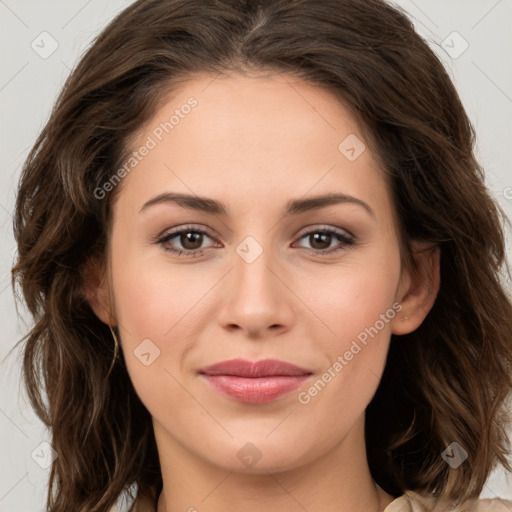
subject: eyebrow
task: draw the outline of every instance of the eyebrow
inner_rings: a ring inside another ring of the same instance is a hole
[[[229,215],[229,208],[223,203],[214,199],[187,194],[165,192],[149,200],[143,205],[139,211],[140,213],[146,210],[151,206],[164,203],[173,203],[182,207],[212,214],[227,216]],[[363,201],[359,199],[349,195],[338,193],[330,193],[316,196],[305,199],[297,199],[288,201],[285,206],[284,212],[284,216],[296,215],[308,211],[320,209],[331,205],[348,203],[358,205],[362,207],[371,215],[375,218],[375,213],[369,205]]]

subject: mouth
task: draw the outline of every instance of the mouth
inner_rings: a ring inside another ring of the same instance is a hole
[[[234,359],[225,361],[203,368],[198,372],[201,378],[214,390],[228,397],[244,403],[266,403],[277,399],[300,387],[314,373],[309,370],[286,362],[273,359],[269,359],[253,362],[241,359]]]

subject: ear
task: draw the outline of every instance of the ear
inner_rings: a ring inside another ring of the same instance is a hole
[[[398,335],[408,334],[419,327],[433,306],[440,287],[440,248],[431,244],[415,242],[412,247],[412,256],[416,267],[403,272],[397,294],[397,300],[402,306],[400,313],[392,319],[392,333]]]
[[[91,308],[99,319],[104,323],[110,326],[114,326],[116,322],[113,311],[112,304],[105,267],[102,261],[97,257],[93,257],[88,260],[83,269],[82,292]]]

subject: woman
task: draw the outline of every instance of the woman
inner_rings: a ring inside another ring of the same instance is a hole
[[[52,432],[52,445],[59,456],[52,465],[47,506],[49,511],[108,511],[126,491],[133,497],[132,510],[358,511],[508,510],[512,502],[477,499],[493,467],[499,462],[510,472],[507,404],[512,384],[512,306],[498,277],[504,258],[502,214],[484,187],[483,172],[473,155],[474,130],[443,67],[403,14],[381,0],[168,1],[140,0],[128,7],[101,33],[69,78],[50,118],[24,165],[16,205],[15,230],[20,256],[12,272],[36,321],[25,342],[24,375],[33,407]]]

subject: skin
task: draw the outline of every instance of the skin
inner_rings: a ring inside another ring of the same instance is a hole
[[[385,365],[391,334],[403,335],[418,328],[432,306],[439,287],[439,253],[415,244],[418,275],[402,268],[392,196],[377,159],[368,148],[352,162],[337,147],[350,133],[365,141],[353,115],[329,92],[284,75],[235,75],[216,77],[196,75],[177,89],[133,139],[133,148],[139,148],[156,127],[193,96],[199,104],[152,149],[122,181],[113,209],[113,224],[109,246],[110,265],[105,274],[98,264],[96,283],[88,292],[91,305],[101,321],[118,328],[121,346],[132,383],[152,416],[164,483],[158,511],[260,512],[264,510],[323,512],[362,512],[383,510],[394,498],[375,485],[367,465],[364,435],[365,410],[377,388]],[[196,373],[201,367],[236,357],[254,360],[277,358],[311,370],[314,376],[299,389],[267,404],[245,404],[224,396],[208,387]],[[360,333],[374,324],[397,302],[402,308],[332,380],[305,405],[298,402],[298,392],[306,390],[348,349]],[[164,192],[181,192],[223,201],[230,213],[226,216],[195,211],[167,201],[140,210],[144,203]],[[355,203],[342,203],[283,217],[285,202],[332,192],[347,194],[367,203],[374,215]],[[165,245],[190,252],[197,246],[206,249],[200,257],[180,256],[165,251],[154,238],[188,224],[209,234],[186,247],[178,235]],[[334,236],[320,243],[304,233],[326,227],[355,236],[354,245],[344,245]],[[160,355],[147,367],[133,353],[146,338],[160,349]],[[235,250],[250,235],[264,251],[250,264]],[[250,467],[240,460],[237,453],[250,441],[262,457]],[[342,248],[322,256],[323,249]]]

